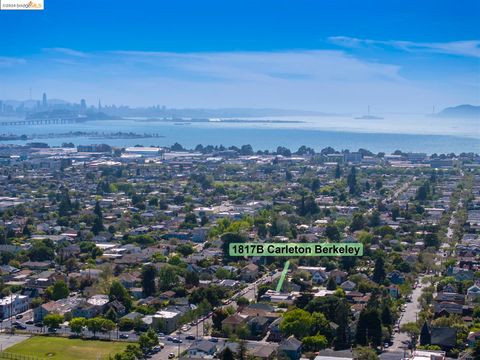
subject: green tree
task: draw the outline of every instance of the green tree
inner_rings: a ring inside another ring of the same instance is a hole
[[[421,329],[420,336],[420,345],[425,346],[425,345],[429,345],[431,342],[431,335],[429,327],[427,321],[425,321]]]
[[[101,324],[101,331],[104,332],[109,333],[115,329],[116,325],[112,320],[108,319],[103,319],[102,323]]]
[[[368,225],[371,227],[375,227],[379,226],[381,221],[380,217],[380,213],[376,210],[374,210],[371,215],[369,219]]]
[[[418,326],[415,322],[410,322],[403,324],[400,328],[400,332],[406,333],[410,336],[412,345],[415,345],[417,338],[420,333],[420,330]]]
[[[83,331],[83,329],[86,324],[86,319],[83,317],[75,317],[77,318],[73,318],[69,323],[69,326],[72,332],[78,335],[82,333]]]
[[[309,335],[313,324],[313,319],[310,313],[304,310],[300,309],[293,309],[285,313],[280,324],[280,329],[286,337],[293,335],[299,339]]]
[[[225,233],[221,236],[222,246],[221,246],[223,253],[223,258],[225,262],[227,262],[233,259],[230,255],[229,250],[230,243],[244,243],[246,240],[244,236],[238,233],[228,232],[229,233]]]
[[[302,339],[302,343],[305,348],[305,350],[310,351],[317,351],[325,349],[328,345],[328,342],[326,337],[322,335],[315,335],[313,336],[307,336]]]
[[[371,309],[365,308],[360,314],[359,319],[357,325],[356,336],[356,340],[357,344],[362,345],[367,345],[372,344],[375,346],[379,346],[382,342],[382,325],[379,313],[377,309]]]
[[[48,328],[55,329],[59,328],[60,325],[63,321],[63,316],[59,314],[49,314],[45,316],[43,320],[44,325],[48,327]]]
[[[382,308],[381,317],[382,324],[386,326],[392,326],[394,321],[394,320],[391,308],[388,304],[384,304]]]
[[[338,162],[335,169],[335,178],[338,179],[341,177],[342,173],[341,167],[340,166]]]
[[[350,231],[353,232],[360,230],[362,230],[365,226],[365,219],[361,213],[355,213],[353,216],[352,221],[350,225]]]
[[[170,289],[176,285],[177,281],[177,276],[175,271],[173,267],[168,265],[167,266],[163,266],[160,270],[158,275],[159,283],[159,287],[161,291],[164,291]]]
[[[143,296],[146,297],[150,296],[154,294],[156,290],[155,280],[156,274],[157,273],[156,268],[152,265],[144,265],[142,268],[141,278],[141,282],[142,286]]]
[[[110,320],[116,323],[118,316],[116,312],[113,307],[109,307],[109,308],[105,314],[105,318]]]
[[[102,326],[105,319],[99,317],[95,317],[86,320],[86,325],[89,331],[92,332],[94,337],[95,337],[98,332],[102,331]]]
[[[342,300],[339,304],[336,310],[335,322],[338,327],[337,327],[333,343],[335,350],[342,350],[350,348],[350,334],[349,317],[350,311],[348,306],[345,300]]]
[[[140,347],[144,353],[146,353],[152,348],[157,345],[158,345],[158,338],[155,332],[150,328],[147,332],[140,335],[138,342]]]
[[[251,303],[250,302],[247,298],[243,297],[240,297],[236,299],[236,302],[237,306],[241,307],[243,306],[247,306]]]
[[[375,262],[374,271],[373,273],[372,280],[378,284],[380,284],[384,282],[386,277],[385,265],[383,256],[378,256]]]
[[[329,290],[335,290],[337,288],[337,284],[334,277],[332,276],[333,277],[329,277],[326,286],[328,291]]]
[[[368,347],[358,347],[354,349],[354,358],[357,360],[379,360],[378,356],[374,350]]]
[[[352,195],[356,194],[357,192],[357,186],[356,169],[353,165],[350,170],[350,172],[347,178],[347,184],[349,189],[349,193]]]
[[[235,359],[234,354],[230,349],[228,346],[227,346],[223,352],[221,353],[220,358],[222,360],[233,360]]]
[[[92,228],[92,232],[96,235],[97,235],[102,231],[104,230],[103,220],[103,216],[101,208],[99,203],[97,200],[94,210],[94,215],[95,215],[93,224]]]
[[[200,280],[198,274],[193,271],[187,271],[185,277],[185,284],[188,286],[195,287],[193,286],[198,286]]]
[[[480,359],[480,341],[476,341],[474,349],[472,355],[473,355],[473,359]]]
[[[340,234],[337,227],[334,225],[329,224],[325,229],[325,234],[328,238],[329,240],[334,241],[339,241],[340,239]]]
[[[119,281],[115,280],[111,283],[109,291],[109,297],[110,301],[117,300],[124,305],[128,312],[132,305],[132,300],[130,295],[126,289]]]
[[[57,300],[67,298],[69,294],[70,293],[67,285],[63,280],[59,280],[53,284],[51,292],[51,296],[52,300]]]
[[[53,243],[50,239],[45,239],[39,240],[33,242],[31,247],[27,254],[31,261],[49,261],[54,259],[55,255],[55,247]]]
[[[246,360],[248,359],[248,355],[246,342],[245,340],[241,340],[238,342],[237,359],[240,360]]]
[[[118,326],[119,324],[119,330],[122,331],[129,331],[133,329],[135,324],[134,320],[127,318],[121,318],[119,321]]]

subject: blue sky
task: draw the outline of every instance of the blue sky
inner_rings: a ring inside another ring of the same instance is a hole
[[[361,1],[281,0],[207,1],[191,0],[126,2],[105,0],[75,2],[63,0],[45,0],[45,11],[0,11],[0,30],[3,35],[0,50],[0,99],[26,98],[30,87],[36,99],[45,91],[52,97],[78,102],[82,97],[95,104],[100,97],[103,103],[139,105],[159,104],[174,107],[272,107],[310,109],[339,112],[362,112],[369,104],[378,111],[429,112],[434,104],[437,108],[464,103],[478,104],[480,95],[480,28],[476,23],[480,15],[479,1]]]

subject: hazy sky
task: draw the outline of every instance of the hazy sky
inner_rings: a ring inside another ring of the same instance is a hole
[[[261,0],[122,1],[98,0],[69,1],[63,0],[45,0],[45,11],[0,11],[0,99],[27,99],[30,87],[34,98],[40,98],[44,90],[50,98],[59,98],[77,102],[84,97],[90,105],[101,99],[103,104],[162,105],[169,107],[268,107],[306,109],[334,112],[364,112],[368,104],[376,111],[414,112],[427,113],[435,106],[439,108],[465,103],[480,104],[480,28],[477,23],[480,16],[480,1],[458,1],[427,0],[423,1]]]

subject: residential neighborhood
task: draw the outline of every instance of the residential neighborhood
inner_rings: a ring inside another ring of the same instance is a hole
[[[13,337],[23,333],[37,338],[101,339],[124,346],[122,350],[107,355],[116,360],[144,358],[161,359],[348,359],[475,359],[480,349],[480,232],[480,158],[472,154],[431,155],[396,152],[392,155],[375,154],[363,149],[353,153],[326,148],[318,153],[304,146],[293,152],[282,147],[271,153],[254,152],[250,146],[224,148],[198,145],[195,149],[185,149],[179,144],[163,148],[113,148],[107,145],[88,148],[1,145],[0,191],[1,331]],[[230,243],[318,243],[363,244],[363,256],[231,256]]]

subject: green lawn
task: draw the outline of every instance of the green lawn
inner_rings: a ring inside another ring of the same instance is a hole
[[[42,359],[46,358],[54,360],[87,360],[108,359],[109,355],[112,355],[123,350],[129,344],[124,342],[117,342],[97,341],[54,337],[34,336],[5,350],[6,352],[24,355],[36,356]]]

